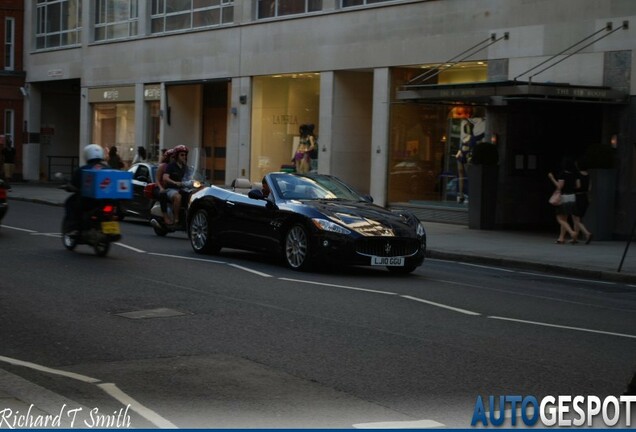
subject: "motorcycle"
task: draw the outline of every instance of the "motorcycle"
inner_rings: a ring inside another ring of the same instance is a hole
[[[187,180],[179,191],[182,197],[181,202],[181,206],[179,214],[179,225],[167,225],[164,221],[164,217],[159,200],[155,200],[150,212],[150,223],[154,231],[157,236],[163,237],[170,233],[177,231],[185,231],[185,225],[187,206],[191,195],[199,190],[204,186],[203,183],[197,180]],[[166,205],[169,218],[174,220],[172,205],[169,199]]]
[[[78,244],[85,244],[93,247],[97,256],[103,257],[108,254],[110,247],[110,243],[117,241],[121,239],[121,233],[118,201],[109,199],[95,199],[87,202],[91,204],[82,203],[82,209],[78,229],[78,221],[74,221],[68,218],[66,213],[62,222],[62,241],[66,249],[73,251]],[[76,188],[70,184],[65,184],[60,188],[73,193],[67,200],[66,206],[74,207],[77,203],[70,201],[79,199]]]

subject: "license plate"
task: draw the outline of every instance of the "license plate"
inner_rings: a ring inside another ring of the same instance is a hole
[[[404,257],[384,257],[373,256],[371,259],[371,266],[393,266],[400,267],[404,266]]]
[[[115,222],[112,221],[108,222],[102,222],[101,224],[102,232],[109,235],[112,234],[120,234],[120,226],[119,222],[113,221]]]

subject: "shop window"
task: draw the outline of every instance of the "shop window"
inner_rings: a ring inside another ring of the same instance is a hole
[[[106,40],[136,36],[138,32],[138,23],[139,19],[138,12],[138,0],[96,0],[95,7],[94,37],[95,41]]]
[[[136,152],[135,137],[135,114],[134,103],[121,103],[115,104],[105,103],[93,105],[93,114],[92,142],[101,145],[105,150],[106,155],[111,147],[115,146],[119,155],[126,165],[130,164]]]
[[[300,125],[314,124],[314,135],[318,134],[320,82],[320,74],[308,73],[306,74],[280,75],[254,78],[252,93],[252,129],[250,179],[254,182],[259,181],[266,174],[273,171],[288,170],[294,170],[294,156],[300,142]],[[313,153],[310,166],[314,171],[317,167],[317,155]]]
[[[257,11],[257,18],[259,19],[298,14],[321,11],[322,9],[322,0],[258,0]]]
[[[216,26],[233,22],[234,8],[234,0],[152,0],[151,9],[151,33],[158,33],[179,31]]]
[[[467,174],[471,164],[471,148],[479,141],[485,139],[485,108],[480,106],[462,105],[458,101],[457,105],[424,104],[393,104],[391,108],[389,177],[388,184],[388,199],[389,203],[406,202],[424,204],[432,202],[442,202],[446,205],[464,207],[468,205],[470,196],[470,186],[467,179]],[[465,64],[436,75],[430,84],[486,81],[486,66],[476,62]],[[397,68],[392,71],[392,86],[394,91],[414,78],[421,75],[423,67],[416,68]]]
[[[46,49],[79,44],[82,27],[81,23],[82,7],[82,0],[37,0],[35,33],[36,49]]]

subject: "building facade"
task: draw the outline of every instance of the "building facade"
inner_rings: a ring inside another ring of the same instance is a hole
[[[124,160],[131,161],[138,145],[156,159],[162,149],[185,143],[192,149],[190,161],[213,184],[228,184],[238,176],[257,181],[267,172],[290,168],[302,125],[314,125],[318,149],[312,156],[311,169],[341,177],[382,205],[412,207],[422,219],[470,224],[471,211],[490,212],[493,224],[474,227],[553,227],[554,212],[546,202],[552,188],[546,177],[566,155],[594,165],[606,153],[613,164],[612,219],[599,218],[614,236],[628,234],[635,216],[636,160],[634,59],[636,2],[629,0],[39,0],[25,2],[25,66],[29,96],[25,101],[29,141],[23,144],[23,174],[28,180],[51,177],[50,161],[73,161],[88,142],[117,147]],[[494,182],[477,182],[470,150],[479,142],[495,146],[498,160]],[[482,201],[485,197],[496,204],[491,211]]]
[[[1,0],[0,5],[0,35],[2,35],[3,53],[0,70],[0,148],[13,147],[16,151],[16,161],[20,161],[22,156],[21,152],[22,144],[25,140],[23,121],[23,100],[26,94],[25,85],[25,74],[23,68],[23,22],[24,2],[20,0]],[[17,171],[13,173],[14,179],[21,176],[20,163],[17,163]]]

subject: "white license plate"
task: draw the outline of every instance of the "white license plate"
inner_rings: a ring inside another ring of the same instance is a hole
[[[404,257],[384,257],[373,256],[371,259],[371,266],[394,266],[398,267],[404,266]]]

